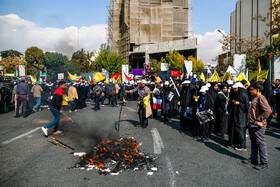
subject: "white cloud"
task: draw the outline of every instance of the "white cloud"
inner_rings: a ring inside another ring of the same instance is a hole
[[[73,26],[68,27],[63,29],[55,28],[46,28],[38,27],[35,23],[22,19],[18,15],[12,14],[0,16],[0,51],[5,50],[12,49],[17,50],[24,53],[27,48],[32,46],[36,46],[45,51],[54,51],[65,54],[70,57],[72,53],[78,50],[78,37],[79,39],[79,48],[83,48],[87,51],[98,50],[101,44],[106,42],[106,31],[107,25],[103,24],[86,27],[79,28],[79,33],[77,27]]]
[[[205,64],[209,63],[212,64],[216,64],[218,63],[211,60],[213,59],[220,54],[224,53],[222,50],[222,45],[217,41],[220,39],[222,39],[222,34],[218,32],[218,30],[217,29],[212,32],[207,32],[203,35],[196,35],[194,36],[198,38],[199,48],[199,57],[203,62]],[[224,31],[221,32],[225,33]]]

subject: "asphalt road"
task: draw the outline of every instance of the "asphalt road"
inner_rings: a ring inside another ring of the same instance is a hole
[[[0,159],[0,186],[161,186],[267,186],[280,186],[280,129],[272,128],[265,133],[268,146],[269,168],[264,171],[254,170],[251,165],[245,165],[241,163],[242,159],[249,158],[250,152],[250,142],[247,137],[248,152],[237,152],[231,148],[226,147],[227,141],[212,135],[209,142],[201,143],[193,140],[190,132],[179,132],[179,119],[174,119],[170,122],[164,122],[160,119],[149,119],[149,126],[144,130],[139,125],[135,102],[130,102],[123,109],[123,114],[126,114],[126,119],[122,114],[122,119],[119,134],[113,129],[118,118],[120,107],[102,107],[100,111],[94,111],[89,103],[87,108],[71,113],[65,112],[81,126],[79,127],[62,118],[61,128],[64,134],[55,136],[51,134],[47,139],[39,128],[45,125],[53,119],[51,112],[46,109],[31,115],[26,118],[13,118],[14,112],[0,114],[0,148],[1,152]],[[96,169],[89,171],[71,168],[79,161],[79,157],[72,155],[73,151],[49,143],[50,137],[54,137],[66,144],[75,148],[74,152],[87,151],[102,139],[110,139],[130,137],[134,137],[138,142],[142,142],[140,150],[155,156],[158,170],[151,175],[147,175],[148,170],[134,171],[123,171],[116,176],[108,175],[99,175]]]

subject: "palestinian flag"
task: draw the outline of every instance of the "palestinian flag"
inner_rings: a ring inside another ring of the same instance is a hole
[[[88,76],[88,82],[89,84],[93,84],[93,80],[90,75],[89,73]]]
[[[19,66],[16,66],[15,69],[15,76],[18,76],[19,74]]]
[[[39,84],[41,84],[43,80],[46,80],[47,72],[46,70],[45,72],[39,71],[38,74],[37,79]]]

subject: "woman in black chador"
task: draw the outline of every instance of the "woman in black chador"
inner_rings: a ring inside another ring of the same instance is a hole
[[[235,93],[235,97],[231,98],[230,103],[231,101],[232,107],[231,105],[230,119],[229,142],[229,146],[236,147],[234,148],[238,151],[246,151],[246,137],[245,137],[247,118],[247,114],[249,107],[249,101],[247,93],[244,89],[242,83],[239,82],[234,84],[233,87]]]
[[[210,109],[213,113],[213,114],[214,119],[208,123],[210,123],[209,131],[210,129],[210,134],[215,132],[216,126],[215,128],[216,121],[216,117],[215,104],[219,90],[219,86],[217,82],[213,82],[212,84],[211,82],[211,87],[210,87],[208,92],[207,93],[207,103],[209,103]]]
[[[169,96],[170,92],[169,83],[168,81],[165,81],[163,89],[162,102],[162,111],[164,118],[165,121],[168,121],[168,117],[170,117],[170,110],[171,100],[169,100]]]
[[[216,110],[216,130],[217,134],[222,136],[224,139],[224,135],[227,134],[228,134],[228,122],[229,118],[228,105],[229,99],[228,88],[226,84],[224,83],[222,83],[220,87],[221,89],[222,90],[218,92],[217,99],[215,104]]]
[[[191,101],[192,97],[190,81],[188,80],[184,80],[182,84],[183,86],[180,95],[180,100],[178,104],[179,104],[181,108],[180,113],[180,122],[181,130],[187,130],[187,126],[190,130],[191,123],[191,120],[187,119],[189,118],[184,117],[185,112],[187,107],[191,107]]]

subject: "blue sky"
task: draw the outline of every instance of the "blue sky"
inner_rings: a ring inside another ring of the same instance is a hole
[[[63,28],[71,26],[75,26],[79,27],[85,26],[89,26],[97,24],[107,24],[107,10],[108,0],[0,0],[0,15],[12,14],[16,14],[23,19],[34,22],[37,26],[44,27],[48,27]],[[237,0],[193,0],[193,18],[194,34],[201,34],[218,29],[229,31],[230,18],[230,14],[234,9]]]
[[[98,50],[101,44],[107,42],[107,12],[108,0],[0,0],[0,51],[10,49],[18,50],[23,53],[29,46],[36,46],[45,51],[56,51],[69,56],[75,51],[83,47],[86,51]],[[198,38],[199,48],[199,57],[205,63],[212,63],[212,61],[217,55],[222,53],[221,46],[218,42],[222,35],[217,31],[219,29],[225,32],[229,32],[230,28],[230,13],[235,10],[235,5],[238,0],[193,0],[193,20],[194,36]]]

